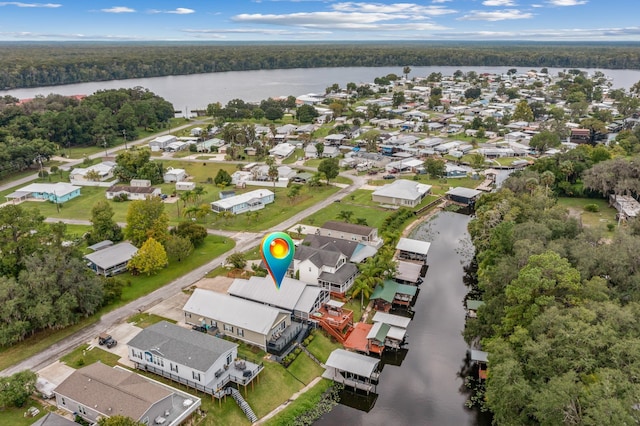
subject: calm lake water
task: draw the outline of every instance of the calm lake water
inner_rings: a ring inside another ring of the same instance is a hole
[[[325,88],[335,83],[344,88],[348,82],[363,83],[372,82],[375,78],[391,73],[402,74],[402,67],[347,67],[343,68],[327,68],[249,71],[216,73],[107,81],[4,91],[0,91],[0,96],[11,95],[21,99],[54,93],[65,95],[89,95],[99,90],[141,86],[161,96],[173,104],[175,109],[181,111],[206,108],[209,103],[219,102],[225,104],[232,99],[241,99],[245,101],[259,101],[272,97],[293,95],[297,96],[309,93],[325,93]],[[513,67],[458,67],[432,66],[430,67],[412,67],[411,77],[424,77],[434,72],[440,72],[444,75],[452,75],[456,70],[483,72],[502,73]],[[640,70],[606,70],[600,70],[613,79],[613,87],[627,89],[640,80]],[[561,68],[547,68],[551,74],[556,74]],[[597,69],[586,69],[590,74]],[[521,71],[529,70],[524,68],[515,68]]]
[[[428,256],[429,269],[419,291],[414,309],[415,315],[408,328],[408,349],[400,366],[385,363],[377,390],[379,395],[372,409],[368,412],[340,404],[315,424],[325,426],[340,424],[352,425],[474,425],[479,423],[476,413],[465,408],[464,404],[467,398],[461,373],[465,367],[467,346],[461,335],[464,326],[465,316],[463,301],[468,289],[463,283],[464,267],[469,263],[473,255],[473,248],[466,228],[471,217],[456,213],[441,212],[433,219],[418,226],[412,233],[411,238],[432,242]],[[347,404],[360,400],[361,409],[365,408],[365,397],[352,397],[345,391]]]

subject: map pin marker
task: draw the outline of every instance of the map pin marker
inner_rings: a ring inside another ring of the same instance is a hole
[[[283,232],[275,232],[265,236],[262,241],[260,247],[262,258],[266,266],[269,273],[273,279],[278,290],[280,286],[294,255],[295,249],[293,241],[289,235]]]

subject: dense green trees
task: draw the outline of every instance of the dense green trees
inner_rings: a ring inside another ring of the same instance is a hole
[[[330,180],[338,176],[339,172],[339,162],[337,158],[324,158],[320,163],[318,167],[318,172],[322,173],[326,179],[328,184]]]
[[[633,45],[609,43],[578,44],[558,43],[552,45],[524,42],[471,43],[467,42],[409,42],[401,44],[381,43],[346,43],[322,45],[308,44],[271,45],[255,44],[153,44],[146,43],[121,45],[109,43],[81,44],[67,43],[59,44],[22,44],[6,43],[0,46],[0,89],[68,84],[79,82],[246,70],[358,66],[404,66],[408,63],[414,66],[502,66],[512,64],[517,67],[536,67],[638,69],[640,62],[640,54]]]
[[[126,215],[127,225],[124,230],[124,235],[131,243],[137,247],[141,247],[148,238],[153,238],[161,244],[165,242],[168,236],[168,228],[169,220],[164,208],[164,204],[159,197],[154,197],[143,200],[138,200],[131,202]]]
[[[35,386],[37,379],[37,374],[29,370],[25,370],[8,377],[0,377],[0,407],[4,408],[13,407],[22,407],[24,404],[36,389]]]

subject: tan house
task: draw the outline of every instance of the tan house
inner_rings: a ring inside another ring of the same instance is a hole
[[[318,235],[339,239],[369,243],[374,245],[378,243],[380,239],[378,238],[377,229],[369,226],[355,224],[337,221],[326,221],[318,230]]]
[[[431,185],[422,184],[417,182],[404,179],[399,179],[390,184],[384,186],[372,193],[372,200],[381,204],[394,205],[412,208],[417,206],[431,190]]]

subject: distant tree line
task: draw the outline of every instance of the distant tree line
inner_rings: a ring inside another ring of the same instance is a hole
[[[640,69],[640,50],[633,43],[594,43],[472,42],[406,42],[408,43],[312,44],[189,44],[179,43],[151,44],[147,43],[131,44],[97,43],[93,44],[63,43],[52,44],[42,43],[33,44],[5,43],[0,46],[0,89],[7,89],[78,83],[82,82],[248,70],[361,66],[371,67],[388,66],[499,66],[579,68]]]

